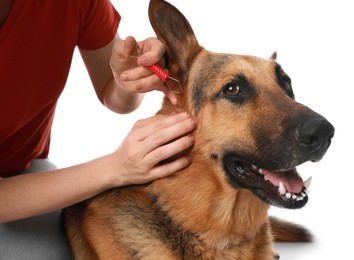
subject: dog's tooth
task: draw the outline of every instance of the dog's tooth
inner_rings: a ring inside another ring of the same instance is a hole
[[[297,195],[293,194],[292,197],[292,199],[296,200],[297,199]]]
[[[285,194],[286,198],[289,199],[291,198],[291,192],[290,194],[289,192]]]
[[[264,174],[264,170],[261,168],[259,168],[258,172],[263,175],[264,175],[263,172]]]
[[[304,192],[301,193],[302,197],[306,197],[308,195]]]
[[[286,189],[283,183],[281,182],[280,181],[278,191],[280,195],[282,195],[286,194]]]
[[[296,200],[299,201],[303,200],[304,198],[302,196],[298,196]]]
[[[309,177],[303,184],[303,186],[307,189],[308,189],[311,183],[312,179],[312,177]]]

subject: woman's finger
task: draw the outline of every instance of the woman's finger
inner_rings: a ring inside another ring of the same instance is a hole
[[[141,66],[150,66],[157,63],[161,65],[162,66],[164,66],[164,61],[163,56],[165,52],[165,48],[161,41],[154,37],[151,37],[142,42],[138,43],[141,45],[141,50],[142,54],[139,56],[138,60],[138,64]]]
[[[152,149],[151,146],[156,148],[156,143],[161,143],[162,144],[166,143],[166,142],[178,137],[191,131],[195,128],[195,123],[188,113],[184,112],[173,115],[163,115],[159,114],[147,119],[136,122],[135,133],[137,140],[141,141],[145,140],[149,138],[147,145],[150,144],[150,145],[147,149],[149,151]],[[163,138],[164,134],[166,136],[172,135],[172,138],[166,138],[162,141],[157,141],[159,140],[159,136]],[[177,124],[184,123],[181,125]]]
[[[159,163],[160,162],[172,157],[173,156],[191,147],[194,143],[194,135],[190,134],[188,135],[180,138],[170,143],[160,146],[157,148],[153,150],[144,157],[143,161],[144,161],[151,165],[155,165]]]
[[[171,162],[165,164],[159,165],[155,167],[149,172],[148,177],[149,181],[164,177],[168,176],[179,171],[188,166],[191,162],[191,158],[188,156],[183,156]]]
[[[142,145],[142,152],[147,155],[153,151],[159,149],[161,145],[162,146],[189,133],[195,129],[195,125],[194,121],[190,118],[185,120],[184,120],[176,124],[162,129],[153,133],[144,140],[143,141],[144,145]],[[168,157],[170,156],[169,154]]]

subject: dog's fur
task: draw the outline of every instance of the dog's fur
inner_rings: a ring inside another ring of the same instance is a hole
[[[274,54],[269,60],[250,56],[211,53],[199,45],[190,25],[183,15],[174,7],[162,0],[151,0],[149,10],[150,21],[159,39],[165,44],[167,52],[167,66],[172,76],[180,81],[183,87],[178,108],[165,99],[160,113],[167,114],[174,112],[187,111],[195,117],[198,126],[195,132],[196,145],[189,152],[193,159],[192,164],[177,174],[144,185],[130,186],[110,190],[93,198],[65,209],[63,216],[65,227],[76,259],[212,259],[267,260],[274,259],[272,241],[309,241],[312,237],[307,230],[299,226],[268,217],[269,204],[289,208],[300,208],[307,203],[306,188],[296,192],[302,199],[289,199],[279,194],[277,185],[265,180],[258,171],[261,167],[272,174],[298,176],[294,168],[305,161],[317,161],[323,156],[329,146],[334,130],[331,124],[320,115],[295,101],[290,79],[276,62]],[[173,85],[177,91],[179,85]]]

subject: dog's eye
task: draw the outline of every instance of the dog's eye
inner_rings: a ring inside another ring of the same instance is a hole
[[[233,80],[226,82],[226,83],[220,90],[220,91],[217,96],[221,98],[226,99],[234,103],[239,105],[242,104],[254,95],[254,89],[243,73],[240,73],[235,76]]]
[[[240,87],[234,83],[229,83],[231,84],[228,84],[224,87],[223,92],[225,95],[230,96],[241,96],[243,93]]]

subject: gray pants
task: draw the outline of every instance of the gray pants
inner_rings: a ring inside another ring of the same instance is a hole
[[[2,224],[0,224],[0,260],[68,260],[73,259],[69,245],[60,226],[60,211],[52,213]],[[47,160],[33,160],[29,169],[19,172],[19,174],[27,174],[33,172],[47,171],[56,169],[55,165]]]

